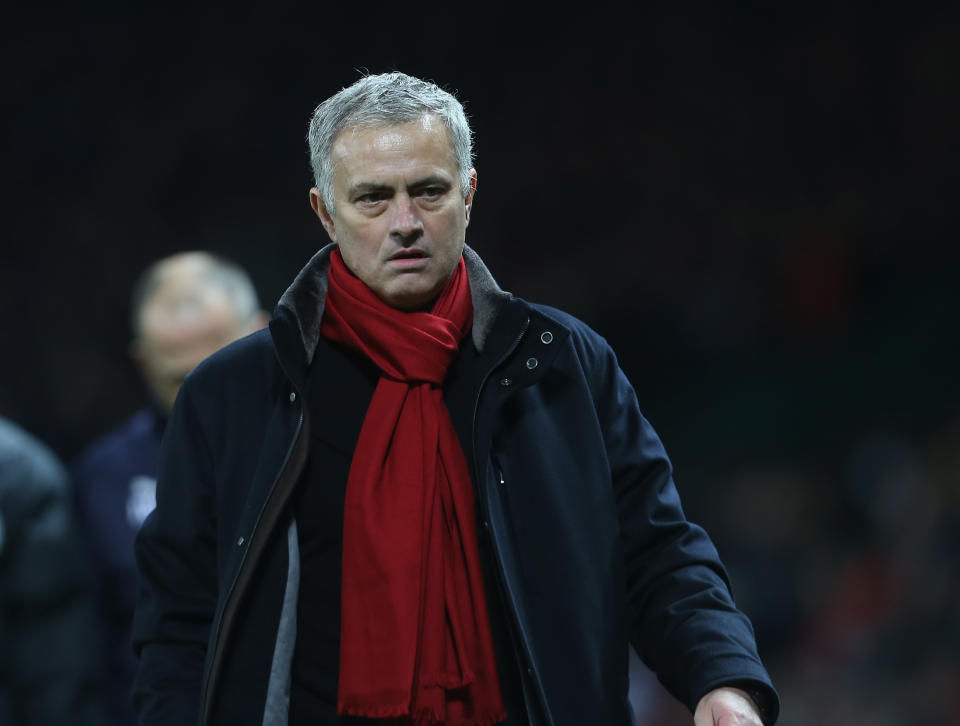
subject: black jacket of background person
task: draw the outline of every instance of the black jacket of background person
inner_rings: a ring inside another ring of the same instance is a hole
[[[7,419],[0,418],[0,726],[102,726],[104,722],[99,696],[100,679],[99,662],[94,655],[98,642],[89,567],[73,519],[67,474],[57,457],[44,444]]]
[[[497,582],[486,598],[506,613],[532,725],[629,724],[627,640],[675,696],[692,709],[706,692],[721,685],[742,685],[769,702],[767,718],[775,718],[776,695],[758,656],[751,624],[733,603],[724,570],[706,533],[685,519],[663,445],[639,411],[636,396],[606,342],[584,324],[560,311],[518,300],[500,289],[473,250],[464,250],[474,307],[474,325],[444,386],[445,398],[474,479],[481,548],[493,564]],[[324,421],[311,421],[303,398],[309,376],[323,375],[328,342],[320,337],[330,245],[313,257],[281,299],[269,330],[257,332],[212,356],[187,378],[171,417],[161,455],[157,507],[139,532],[136,547],[141,578],[133,639],[141,660],[134,692],[141,724],[193,724],[241,724],[285,725],[295,630],[299,555],[291,497],[303,472],[311,435],[336,435],[337,409]],[[470,357],[469,371],[458,371],[458,363]]]

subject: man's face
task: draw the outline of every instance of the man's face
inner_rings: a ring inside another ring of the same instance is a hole
[[[332,241],[338,244],[346,266],[386,303],[401,310],[417,310],[427,305],[439,294],[461,257],[476,181],[476,172],[471,169],[471,185],[466,198],[460,194],[459,172],[445,126],[434,115],[426,114],[416,121],[385,127],[346,130],[337,137],[332,154],[334,165],[334,215],[328,212],[316,188],[311,190],[311,203]]]
[[[145,306],[140,318],[139,338],[134,342],[133,354],[147,383],[153,392],[158,404],[169,413],[183,380],[192,369],[207,357],[234,340],[259,327],[260,319],[248,325],[239,320],[229,297],[219,289],[203,281],[187,277],[166,281]]]

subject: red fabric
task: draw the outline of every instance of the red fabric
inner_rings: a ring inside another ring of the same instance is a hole
[[[485,600],[476,531],[473,490],[466,462],[440,390],[447,370],[472,322],[472,303],[463,259],[429,312],[406,313],[389,307],[345,268],[338,249],[333,251],[321,334],[364,353],[381,369],[381,376],[365,418],[350,468],[344,514],[341,634],[338,713],[387,719],[394,724],[489,726],[505,719]]]

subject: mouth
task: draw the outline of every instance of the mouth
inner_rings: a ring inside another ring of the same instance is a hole
[[[421,250],[413,248],[409,248],[396,252],[388,258],[388,262],[394,266],[403,268],[418,267],[424,263],[428,258],[427,254]]]
[[[388,259],[392,261],[414,259],[421,259],[427,256],[422,250],[414,248],[408,248],[397,251]]]

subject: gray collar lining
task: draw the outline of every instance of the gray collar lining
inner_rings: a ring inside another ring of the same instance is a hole
[[[308,367],[311,363],[320,335],[320,330],[328,284],[327,272],[330,264],[330,254],[336,245],[332,243],[319,250],[299,273],[280,299],[279,305],[291,311],[296,319]],[[510,293],[501,289],[477,253],[465,244],[463,252],[473,303],[474,315],[471,336],[476,349],[482,353],[484,344],[502,305],[511,297]]]

